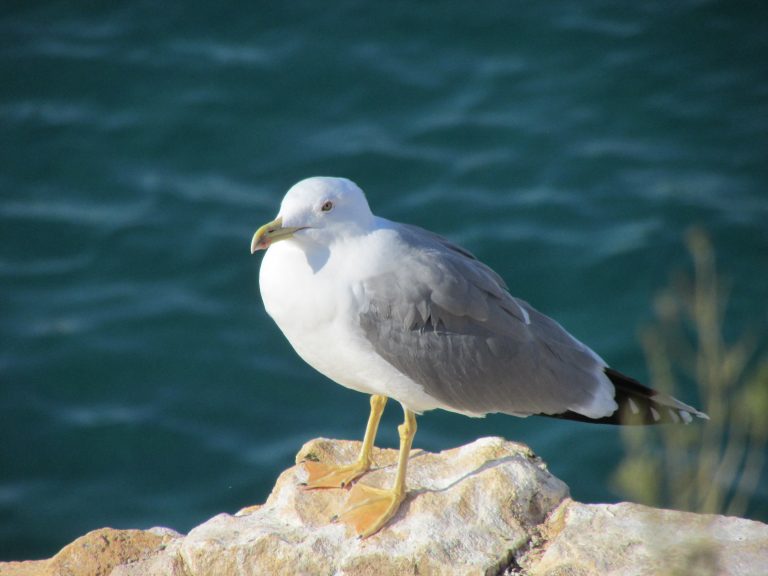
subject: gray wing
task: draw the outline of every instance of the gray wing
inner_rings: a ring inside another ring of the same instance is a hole
[[[449,409],[472,414],[499,412],[518,415],[555,414],[571,411],[593,418],[608,415],[616,409],[613,387],[603,373],[605,365],[597,355],[569,334],[553,320],[538,312],[525,302],[510,296],[502,279],[468,252],[437,235],[414,226],[396,225],[406,254],[396,270],[367,280],[363,287],[367,302],[359,318],[362,330],[377,353]]]

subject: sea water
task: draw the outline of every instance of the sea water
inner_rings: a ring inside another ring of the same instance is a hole
[[[645,381],[649,375],[637,335],[653,321],[653,299],[674,272],[690,268],[683,239],[692,225],[708,232],[730,293],[727,323],[731,338],[749,329],[765,351],[768,275],[768,41],[761,4],[706,2],[593,2],[317,3],[6,3],[0,17],[0,560],[48,557],[75,537],[97,527],[144,528],[162,524],[184,532],[213,515],[264,501],[279,472],[289,466],[302,443],[316,436],[361,439],[368,410],[368,398],[331,383],[303,364],[262,309],[257,282],[259,262],[247,249],[254,229],[274,217],[286,188],[310,175],[343,175],[360,183],[376,214],[430,228],[465,246],[503,275],[513,293],[555,318],[618,369]],[[590,502],[622,500],[611,478],[624,451],[616,428],[494,415],[482,421],[435,411],[421,417],[415,447],[438,451],[493,434],[528,443],[571,488],[574,499]],[[393,403],[383,418],[378,443],[394,447],[401,410]],[[765,481],[747,515],[768,521]],[[678,391],[684,402],[699,403],[694,387]]]

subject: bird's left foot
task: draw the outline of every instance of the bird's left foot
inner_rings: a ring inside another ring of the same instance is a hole
[[[352,527],[361,539],[372,535],[382,528],[396,513],[405,497],[405,491],[394,489],[380,489],[357,483],[351,490],[344,508],[334,519]]]

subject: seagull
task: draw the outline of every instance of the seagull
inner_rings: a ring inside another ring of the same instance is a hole
[[[520,417],[536,415],[608,424],[690,423],[694,417],[708,419],[706,414],[670,396],[647,387],[609,367],[600,356],[525,301],[511,295],[503,279],[469,251],[432,232],[413,225],[391,221],[373,214],[362,190],[348,178],[314,177],[297,182],[285,195],[276,218],[257,229],[251,240],[251,253],[266,250],[260,267],[259,286],[265,309],[301,358],[323,375],[345,387],[370,395],[370,413],[358,460],[343,466],[305,460],[307,489],[351,487],[344,509],[336,517],[364,538],[376,533],[395,515],[406,494],[406,469],[417,425],[416,415],[437,408],[473,417],[502,413]],[[398,428],[400,446],[396,475],[392,488],[382,489],[355,482],[371,468],[373,447],[381,415],[389,398],[401,403],[405,420]]]

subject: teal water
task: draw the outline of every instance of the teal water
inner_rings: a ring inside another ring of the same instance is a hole
[[[592,0],[580,3],[290,3],[285,6],[250,3],[5,3],[0,20],[0,559],[48,557],[75,537],[97,527],[143,528],[163,524],[184,532],[214,514],[261,502],[303,442],[314,437],[361,438],[368,399],[324,380],[301,362],[262,309],[256,282],[260,258],[248,255],[248,244],[255,228],[274,216],[285,189],[309,175],[344,175],[361,184],[377,214],[429,227],[468,247],[505,277],[513,292],[553,316],[620,370],[647,377],[637,332],[651,320],[653,295],[667,284],[670,272],[687,267],[683,236],[691,224],[708,230],[730,287],[729,330],[751,329],[764,348],[768,322],[768,51],[765,4],[716,2],[615,3]],[[611,428],[533,418],[491,417],[478,421],[436,411],[422,417],[415,446],[437,451],[491,434],[529,443],[581,501],[617,501],[610,477],[622,454],[619,433]],[[384,416],[379,443],[394,447],[400,411],[393,405]],[[764,481],[748,515],[768,521],[768,494]],[[684,401],[697,402],[693,389],[680,392]]]

